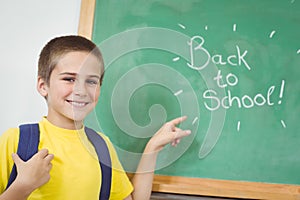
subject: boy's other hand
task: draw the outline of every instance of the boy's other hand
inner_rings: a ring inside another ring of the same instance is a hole
[[[176,146],[180,143],[180,139],[191,134],[191,130],[183,130],[177,127],[176,126],[188,118],[185,116],[182,117],[176,118],[164,124],[155,134],[150,140],[147,145],[148,152],[158,151],[162,150],[165,145],[170,143],[172,146]]]
[[[48,182],[50,179],[50,174],[49,174],[52,167],[51,161],[53,160],[54,156],[53,154],[49,154],[47,149],[42,149],[33,156],[32,158],[25,162],[19,157],[16,153],[12,154],[12,158],[16,166],[17,170],[17,176],[15,182],[15,184],[19,184],[20,186],[24,187],[29,191],[31,192]]]

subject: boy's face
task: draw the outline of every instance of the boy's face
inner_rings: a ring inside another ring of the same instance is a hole
[[[59,61],[53,70],[50,77],[49,85],[43,82],[44,80],[38,79],[38,89],[43,96],[47,97],[48,111],[47,119],[52,123],[60,127],[70,129],[75,128],[82,124],[82,122],[89,112],[91,112],[97,103],[100,92],[100,79],[102,72],[101,64],[94,55],[82,51],[74,52],[70,52],[61,57]]]

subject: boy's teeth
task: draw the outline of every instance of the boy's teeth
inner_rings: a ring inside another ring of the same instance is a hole
[[[71,102],[71,104],[75,106],[80,107],[85,105],[85,103],[77,102]]]

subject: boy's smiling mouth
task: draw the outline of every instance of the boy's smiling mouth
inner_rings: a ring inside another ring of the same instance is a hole
[[[72,105],[72,106],[80,108],[86,106],[89,102],[74,101],[72,100],[65,100]]]

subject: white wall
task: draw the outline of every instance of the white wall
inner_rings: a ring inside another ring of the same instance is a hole
[[[0,134],[11,127],[17,127],[20,123],[29,122],[36,122],[40,120],[42,116],[46,115],[46,103],[36,90],[37,64],[38,56],[44,44],[54,37],[69,34],[77,34],[77,30],[79,21],[80,8],[81,0],[0,0],[0,50],[1,66],[0,81],[0,97],[1,101],[0,106]]]

